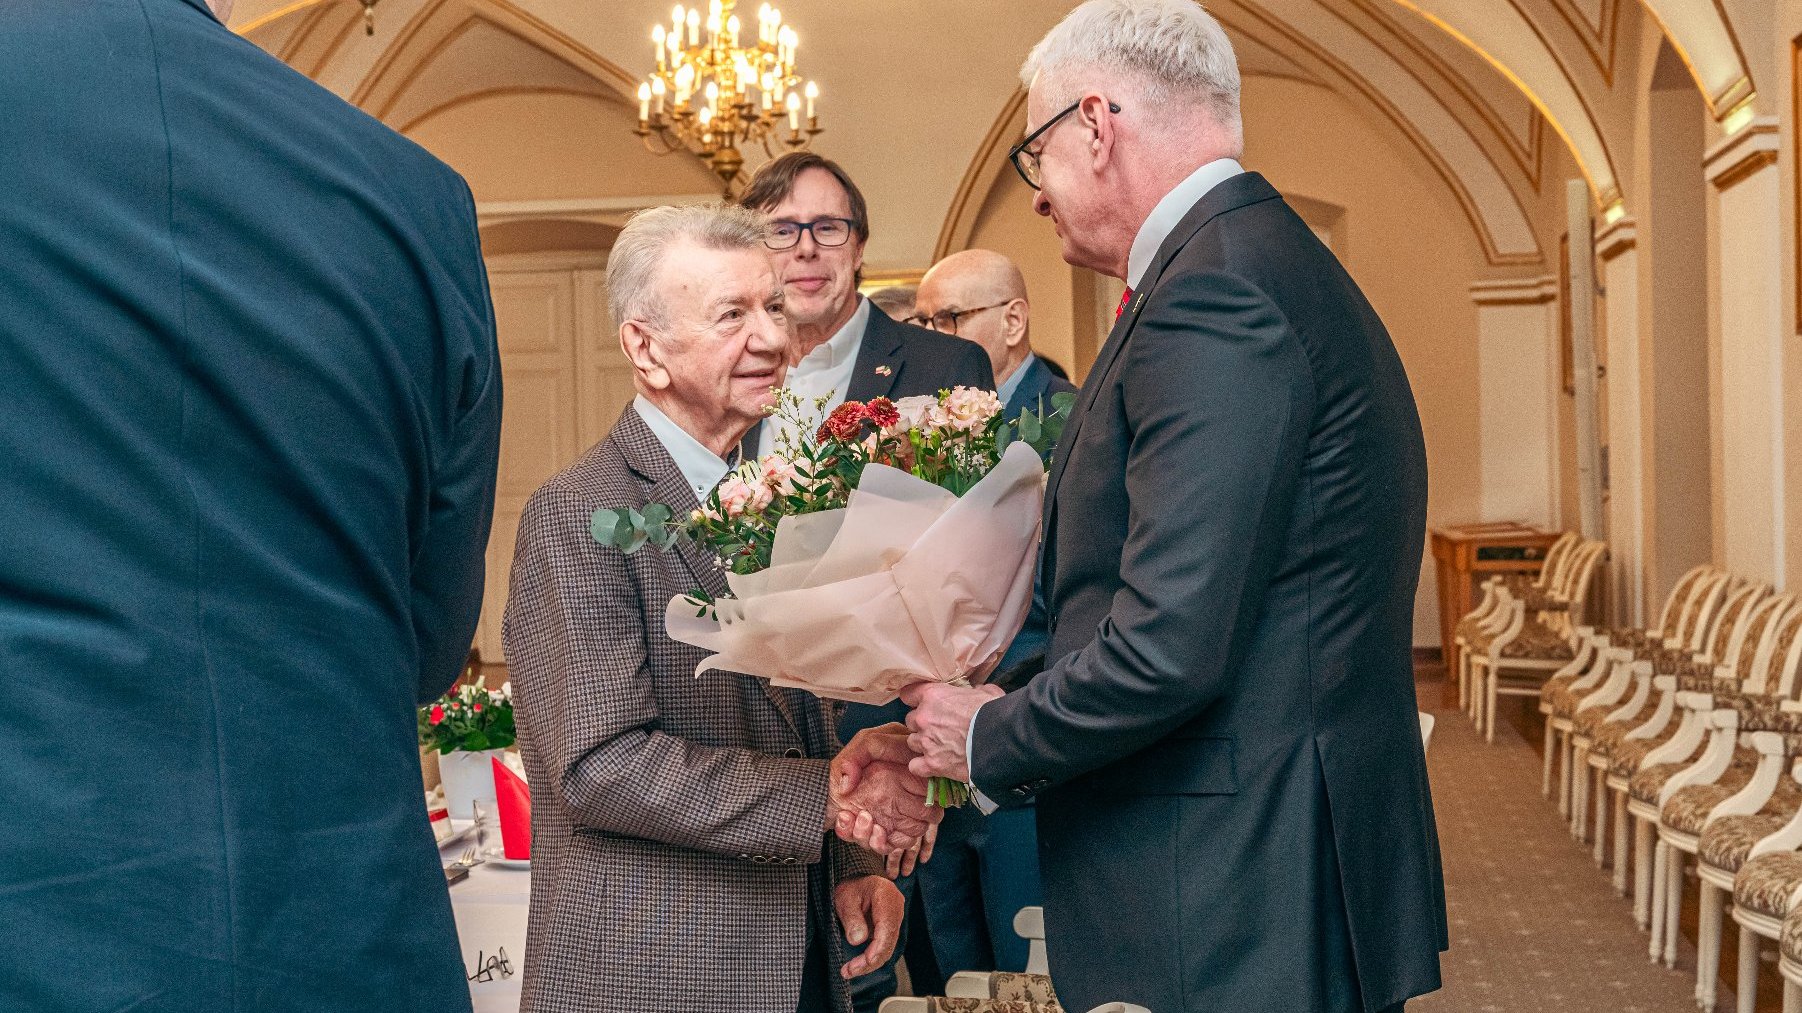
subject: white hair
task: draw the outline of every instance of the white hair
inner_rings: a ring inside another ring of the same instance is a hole
[[[654,284],[657,272],[668,249],[684,241],[713,250],[761,249],[767,234],[766,220],[762,214],[732,204],[677,205],[646,209],[633,215],[617,238],[608,257],[606,273],[610,312],[617,324],[632,319],[644,320],[660,331],[668,326],[667,308],[663,304]]]
[[[1219,23],[1195,0],[1088,0],[1069,14],[1036,45],[1020,70],[1021,81],[1030,88],[1036,82],[1055,108],[1065,106],[1081,95],[1080,71],[1098,69],[1130,76],[1141,84],[1146,101],[1152,108],[1202,106],[1236,138],[1240,135],[1240,76],[1233,46]]]

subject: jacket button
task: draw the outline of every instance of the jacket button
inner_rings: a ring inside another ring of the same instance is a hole
[[[781,860],[783,865],[793,865],[798,863],[798,859],[791,856],[790,857],[786,857]]]
[[[788,759],[797,759],[802,758],[804,754],[800,748],[790,747],[784,751],[783,756]]]

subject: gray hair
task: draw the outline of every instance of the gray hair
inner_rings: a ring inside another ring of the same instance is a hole
[[[685,241],[712,250],[761,250],[768,231],[762,214],[735,205],[705,204],[655,207],[634,213],[617,238],[607,260],[606,276],[610,312],[617,325],[636,318],[660,330],[668,327],[668,310],[659,297],[654,282],[664,256],[671,247]]]
[[[1030,89],[1036,78],[1057,108],[1077,99],[1081,85],[1071,79],[1073,70],[1100,69],[1127,75],[1141,82],[1147,102],[1155,108],[1168,104],[1205,106],[1217,123],[1239,137],[1241,80],[1234,50],[1221,25],[1195,0],[1088,0],[1069,14],[1038,43],[1021,68],[1020,78]]]

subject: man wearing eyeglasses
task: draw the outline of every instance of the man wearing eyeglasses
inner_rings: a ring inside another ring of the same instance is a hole
[[[1042,563],[1051,639],[1046,668],[1017,691],[908,686],[915,773],[968,778],[987,804],[1037,805],[1049,962],[1065,1009],[1125,1000],[1162,1013],[1307,1010],[1329,1013],[1395,1013],[1407,999],[1438,989],[1447,925],[1437,836],[1417,718],[1409,647],[1427,498],[1424,437],[1402,361],[1377,314],[1336,259],[1263,177],[1240,169],[1239,71],[1226,33],[1194,0],[1089,0],[1051,31],[1026,60],[1028,136],[1011,153],[1040,213],[1052,219],[1068,262],[1125,280],[1129,289],[1064,431],[1048,481]]]
[[[870,231],[866,199],[842,166],[813,152],[793,152],[770,161],[757,171],[738,202],[767,216],[770,224],[766,242],[784,292],[784,312],[791,338],[791,365],[785,386],[807,400],[824,396],[828,410],[847,400],[923,395],[959,385],[993,390],[996,384],[987,353],[976,343],[893,320],[858,293],[864,250]],[[854,1003],[859,1013],[873,1013],[881,1000],[895,993],[895,965],[903,951],[922,956],[915,918],[903,925],[901,948],[887,966],[854,982]],[[839,725],[840,738],[847,741],[861,730],[904,719],[907,708],[898,701],[884,707],[848,704]],[[742,448],[746,454],[766,454],[776,449],[779,421],[771,418],[748,434]],[[913,907],[912,859],[898,883]],[[916,991],[926,984],[915,974]]]

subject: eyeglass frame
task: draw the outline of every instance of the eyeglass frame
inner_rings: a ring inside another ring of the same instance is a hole
[[[1088,96],[1084,96],[1049,119],[1025,138],[1010,148],[1007,157],[1022,179],[1035,191],[1042,189],[1040,184],[1029,175],[1021,160],[1023,155],[1030,155],[1034,168],[1035,176],[1039,171],[1039,161],[1042,151],[1028,153],[1026,149],[1031,143],[1046,133],[1057,123],[1080,107]],[[1111,114],[1119,114],[1122,110],[1118,104],[1110,100],[1107,107]]]
[[[958,319],[989,310],[1010,305],[1016,299],[1008,299],[997,303],[955,311],[943,311],[930,316],[915,314],[906,321],[932,330],[938,333],[958,336]],[[944,331],[933,325],[933,321],[940,317],[949,317],[951,321],[950,330]]]
[[[816,246],[828,249],[841,248],[849,244],[852,236],[856,234],[859,223],[856,219],[833,216],[825,216],[805,222],[784,219],[771,221],[764,240],[766,248],[779,252],[791,250],[799,246],[803,234],[811,236]],[[845,239],[838,243],[823,243],[814,231],[816,225],[833,221],[845,227]],[[774,228],[779,225],[794,226],[797,230],[794,242],[786,246],[775,246],[772,241]]]

